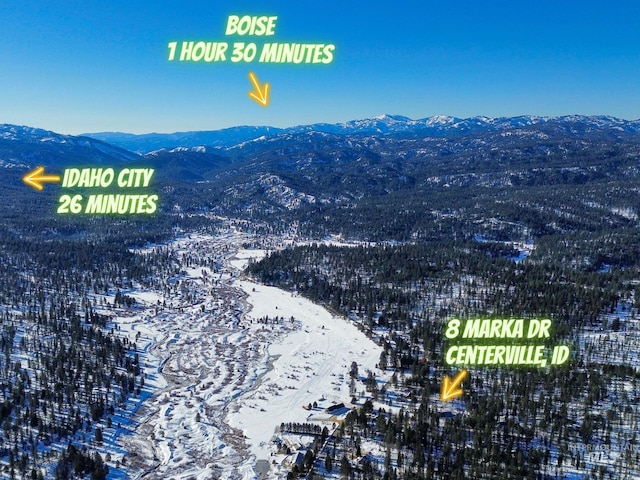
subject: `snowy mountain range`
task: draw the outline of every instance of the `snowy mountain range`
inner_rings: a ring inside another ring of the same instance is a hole
[[[434,116],[417,120],[397,115],[381,115],[376,117],[335,124],[322,123],[286,128],[240,126],[216,131],[200,131],[165,134],[147,134],[105,133],[76,136],[60,134],[36,128],[0,124],[0,167],[24,169],[42,165],[53,168],[140,162],[158,167],[158,176],[170,180],[196,181],[228,179],[238,189],[236,175],[255,180],[276,172],[306,175],[305,183],[312,184],[329,174],[343,176],[348,172],[363,181],[376,171],[379,179],[371,184],[388,185],[402,178],[405,183],[421,177],[416,174],[428,165],[433,171],[431,175],[440,175],[461,169],[466,172],[508,171],[522,167],[524,163],[549,164],[553,161],[565,168],[584,166],[586,152],[593,158],[618,156],[623,148],[627,159],[636,154],[640,140],[640,120],[630,121],[607,116],[574,116],[554,117],[524,116],[505,118],[476,117],[463,119],[447,116]],[[318,192],[308,192],[304,195],[318,196]],[[366,195],[370,186],[357,195]],[[574,152],[577,157],[567,156],[567,152]],[[389,177],[390,170],[398,175]],[[365,176],[359,171],[367,168]],[[327,187],[323,181],[317,185]]]
[[[188,132],[136,134],[116,132],[89,133],[78,136],[66,135],[31,127],[6,124],[0,124],[0,166],[29,165],[39,161],[58,163],[70,160],[75,161],[80,160],[96,163],[107,161],[131,161],[147,153],[165,150],[174,152],[219,153],[231,149],[237,151],[247,146],[294,138],[312,140],[319,138],[313,135],[305,137],[299,134],[321,133],[333,135],[358,137],[369,136],[392,136],[405,138],[432,137],[452,138],[472,134],[510,131],[534,128],[538,131],[562,133],[576,136],[597,132],[616,135],[623,134],[636,134],[640,132],[640,120],[629,121],[608,116],[585,116],[577,115],[557,117],[526,116],[493,118],[481,116],[464,119],[441,115],[414,120],[404,116],[384,114],[371,118],[333,124],[321,123],[286,128],[242,126],[213,131],[192,131]]]
[[[166,134],[154,133],[137,135],[117,132],[89,133],[83,135],[115,145],[141,154],[164,148],[208,146],[212,147],[229,148],[252,140],[266,140],[278,136],[314,132],[353,136],[372,135],[391,135],[448,137],[475,133],[503,131],[534,126],[565,129],[569,133],[587,133],[597,131],[636,133],[640,132],[640,120],[630,121],[608,116],[588,116],[576,115],[557,117],[525,116],[492,118],[481,116],[464,119],[441,115],[414,120],[404,116],[383,114],[372,118],[333,124],[321,123],[286,128],[241,126],[214,131],[195,131]]]

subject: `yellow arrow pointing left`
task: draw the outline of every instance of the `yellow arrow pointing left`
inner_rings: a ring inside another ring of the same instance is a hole
[[[41,183],[56,183],[60,181],[60,176],[56,175],[44,175],[44,167],[38,167],[27,174],[23,177],[23,181],[25,184],[34,188],[37,190],[41,191],[45,188]]]
[[[458,387],[467,375],[467,371],[463,369],[452,380],[447,376],[444,377],[443,382],[441,388],[441,401],[446,402],[455,399],[463,394],[463,390]]]

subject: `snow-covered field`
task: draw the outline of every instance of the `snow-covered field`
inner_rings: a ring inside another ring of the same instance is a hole
[[[198,259],[180,275],[166,279],[163,291],[145,291],[137,287],[126,294],[136,298],[137,306],[133,311],[114,309],[111,313],[122,334],[136,341],[147,377],[144,399],[129,427],[105,429],[106,449],[127,454],[112,455],[110,465],[115,478],[175,479],[256,478],[256,462],[271,465],[268,478],[283,478],[286,474],[272,440],[275,429],[285,422],[331,422],[336,419],[322,410],[335,403],[349,404],[351,399],[349,371],[352,361],[357,362],[361,376],[368,370],[381,374],[375,368],[382,350],[347,320],[333,316],[327,310],[289,292],[253,283],[240,278],[240,272],[250,257],[259,258],[266,253],[262,250],[241,250],[240,245],[247,242],[248,236],[231,231],[215,237],[191,236],[177,240],[170,247],[180,255],[189,255]],[[312,402],[318,402],[318,409],[302,409]],[[364,390],[362,383],[357,382],[356,391]]]
[[[331,415],[324,413],[323,408],[340,403],[349,404],[351,400],[349,389],[350,379],[348,373],[352,361],[357,361],[360,372],[369,369],[379,374],[374,367],[378,361],[382,349],[369,339],[352,324],[333,316],[324,309],[303,298],[294,296],[276,288],[257,285],[250,282],[237,282],[248,295],[248,301],[253,307],[249,316],[254,318],[282,316],[287,321],[292,317],[300,324],[300,328],[280,338],[268,347],[268,354],[273,360],[271,369],[262,378],[257,386],[241,396],[233,407],[228,420],[233,426],[242,430],[251,446],[250,451],[256,458],[269,460],[275,448],[270,442],[275,427],[284,422],[332,421]],[[315,401],[319,407],[310,411],[302,408]]]

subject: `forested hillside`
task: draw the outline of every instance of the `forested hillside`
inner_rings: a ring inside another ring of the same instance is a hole
[[[146,255],[133,254],[122,242],[122,237],[97,236],[95,231],[89,238],[75,238],[51,231],[42,237],[18,237],[5,232],[0,240],[3,253],[0,286],[0,301],[2,305],[2,355],[0,359],[0,382],[2,393],[0,411],[3,433],[0,438],[0,456],[6,460],[6,478],[42,478],[42,467],[57,462],[55,478],[72,478],[72,472],[76,475],[91,473],[92,478],[104,478],[107,470],[100,456],[85,449],[102,442],[102,427],[112,425],[112,418],[125,404],[129,397],[139,395],[144,385],[145,372],[140,366],[135,342],[118,334],[119,327],[97,311],[112,308],[136,308],[135,301],[124,293],[134,282],[153,283],[161,271],[175,268],[175,261],[169,252],[158,250]],[[98,295],[114,295],[112,302],[98,301]],[[57,456],[67,444],[71,445],[58,461]]]
[[[634,286],[637,280],[636,257],[607,255],[607,271],[578,260],[596,244],[614,243],[612,238],[598,240],[598,234],[567,241],[558,235],[539,240],[528,258],[511,243],[490,241],[447,241],[386,246],[348,247],[313,245],[278,251],[246,270],[263,282],[296,291],[356,321],[384,347],[379,365],[394,373],[391,384],[380,387],[375,380],[365,383],[379,403],[397,407],[375,411],[371,406],[348,416],[333,450],[352,456],[362,441],[381,442],[387,453],[384,465],[361,465],[366,478],[444,478],[476,478],[558,478],[564,472],[575,471],[589,478],[634,478],[638,473],[637,429],[640,412],[637,405],[638,347],[637,299]],[[472,379],[465,390],[463,411],[460,404],[445,410],[434,399],[450,367],[444,363],[446,322],[447,318],[553,318],[553,341],[570,345],[573,357],[566,366],[545,369],[472,367]],[[615,451],[616,462],[606,462],[603,452]],[[624,238],[634,245],[638,238],[629,231]],[[618,349],[624,348],[628,355],[621,357]],[[397,400],[402,396],[410,399],[409,403]],[[596,337],[590,332],[608,332]],[[349,461],[343,470],[351,472]]]

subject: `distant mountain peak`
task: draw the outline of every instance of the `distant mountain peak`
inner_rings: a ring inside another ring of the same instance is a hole
[[[447,125],[452,123],[456,121],[457,120],[453,117],[444,115],[437,115],[429,117],[426,120],[426,125]]]
[[[405,116],[399,115],[382,114],[377,116],[373,117],[373,119],[382,121],[387,122],[408,122],[412,121],[410,118]]]

